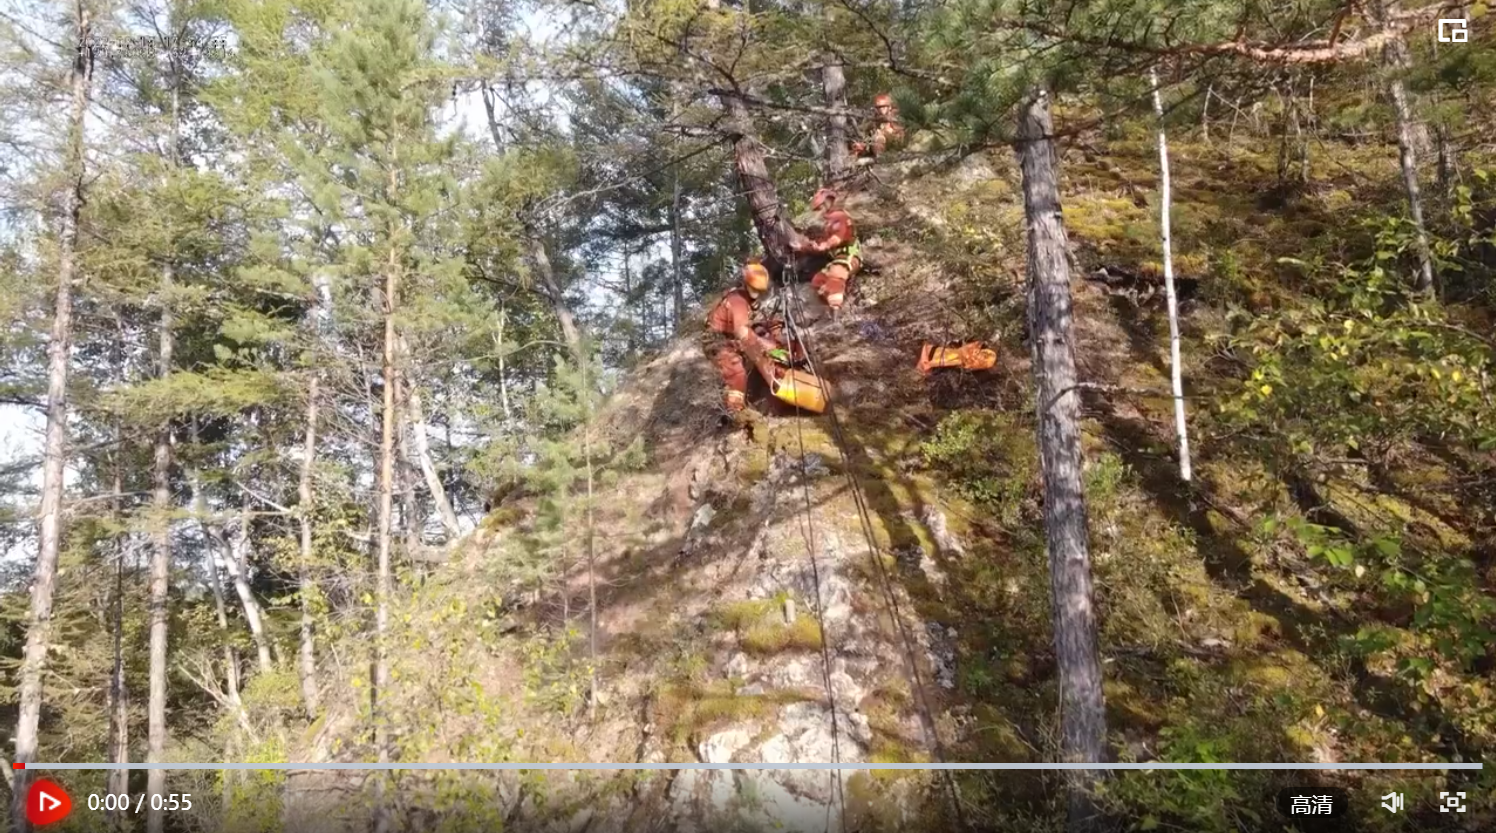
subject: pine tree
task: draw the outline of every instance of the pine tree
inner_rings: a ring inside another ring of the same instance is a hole
[[[20,711],[15,736],[15,762],[22,763],[34,760],[39,740],[38,731],[43,695],[42,681],[51,638],[50,628],[59,553],[62,544],[63,482],[68,426],[68,379],[72,330],[72,295],[85,183],[85,132],[94,64],[91,50],[84,46],[92,42],[93,12],[83,0],[74,3],[72,40],[76,46],[70,78],[70,101],[63,153],[63,197],[60,218],[56,292],[48,357],[47,418],[38,559],[32,588],[24,662],[21,671]],[[13,781],[11,815],[13,828],[18,832],[31,829],[24,809],[30,777],[23,771]]]

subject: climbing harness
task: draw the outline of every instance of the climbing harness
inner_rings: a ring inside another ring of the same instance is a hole
[[[844,464],[843,468],[858,514],[862,532],[878,576],[881,590],[900,635],[908,670],[923,722],[931,740],[937,763],[945,763],[946,755],[928,700],[911,638],[882,558],[861,484],[853,468],[843,427],[828,396],[824,409],[831,422],[833,438]],[[833,750],[840,764],[836,724],[836,707],[834,693],[830,680],[830,665],[824,621],[820,614],[821,597],[818,565],[813,542],[813,513],[808,481],[803,475],[805,468],[803,427],[797,419],[805,500],[805,528],[810,551],[822,645],[823,675],[831,705],[833,726]],[[819,361],[799,321],[803,313],[803,302],[795,292],[788,291],[785,315],[787,336],[791,346],[797,343],[813,376],[820,378]],[[954,777],[949,770],[941,770],[958,823],[964,829],[968,829]],[[845,799],[838,776],[836,780],[837,794],[841,796],[843,833],[845,833]],[[788,290],[793,266],[788,266],[781,277]]]

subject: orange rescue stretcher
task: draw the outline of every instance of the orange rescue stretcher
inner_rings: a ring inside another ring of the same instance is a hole
[[[768,384],[773,395],[779,399],[801,409],[818,414],[823,413],[826,407],[830,391],[829,385],[814,374],[782,363],[770,356],[764,355],[754,364],[759,373]],[[800,355],[798,343],[790,346],[792,363]]]
[[[927,375],[935,368],[960,368],[966,370],[977,371],[990,369],[995,366],[997,358],[996,350],[985,347],[981,341],[973,341],[965,344],[936,346],[929,343],[923,345],[917,368],[921,374]]]

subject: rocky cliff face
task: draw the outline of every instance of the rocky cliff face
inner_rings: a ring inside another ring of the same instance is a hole
[[[905,215],[865,193],[848,204],[860,223],[868,271],[857,280],[846,320],[816,322],[810,336],[821,370],[835,385],[833,402],[847,435],[848,455],[835,440],[829,416],[794,413],[760,389],[755,406],[763,415],[750,432],[719,424],[719,380],[691,334],[629,376],[601,423],[617,441],[643,438],[650,463],[606,489],[598,521],[600,697],[595,720],[560,718],[523,705],[513,665],[484,679],[488,692],[505,699],[504,731],[513,742],[509,760],[786,765],[838,763],[862,766],[836,771],[784,767],[668,770],[646,778],[620,771],[474,774],[468,785],[508,827],[570,833],[651,829],[828,831],[892,826],[936,811],[943,800],[929,772],[880,770],[879,764],[931,761],[962,732],[947,696],[955,684],[954,628],[923,613],[938,609],[946,574],[941,565],[966,556],[962,541],[950,529],[929,484],[904,471],[910,448],[895,442],[902,403],[926,399],[925,383],[914,370],[920,342],[941,320],[934,281],[947,280],[879,231]],[[364,794],[368,782],[338,773],[304,773],[291,778],[285,793],[287,829],[327,831],[363,827],[367,810],[346,812],[348,794]],[[527,522],[523,498],[495,510],[506,522],[487,524],[446,570],[457,597],[473,592],[485,570],[508,559]],[[466,655],[477,679],[517,642],[556,625],[555,604],[525,606],[495,648]],[[443,817],[441,785],[419,772],[401,775],[399,793],[407,816]],[[585,609],[585,582],[575,575],[564,590],[572,616]],[[819,303],[801,286],[806,312],[818,313]],[[323,727],[322,748],[338,731]],[[554,742],[570,735],[564,752]]]

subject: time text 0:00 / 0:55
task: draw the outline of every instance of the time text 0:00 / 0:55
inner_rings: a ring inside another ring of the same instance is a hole
[[[130,811],[138,814],[144,806],[147,795],[141,794],[133,797],[123,794],[90,794],[88,804],[90,811]],[[190,794],[160,794],[149,796],[152,810],[165,810],[170,811],[191,809]]]

